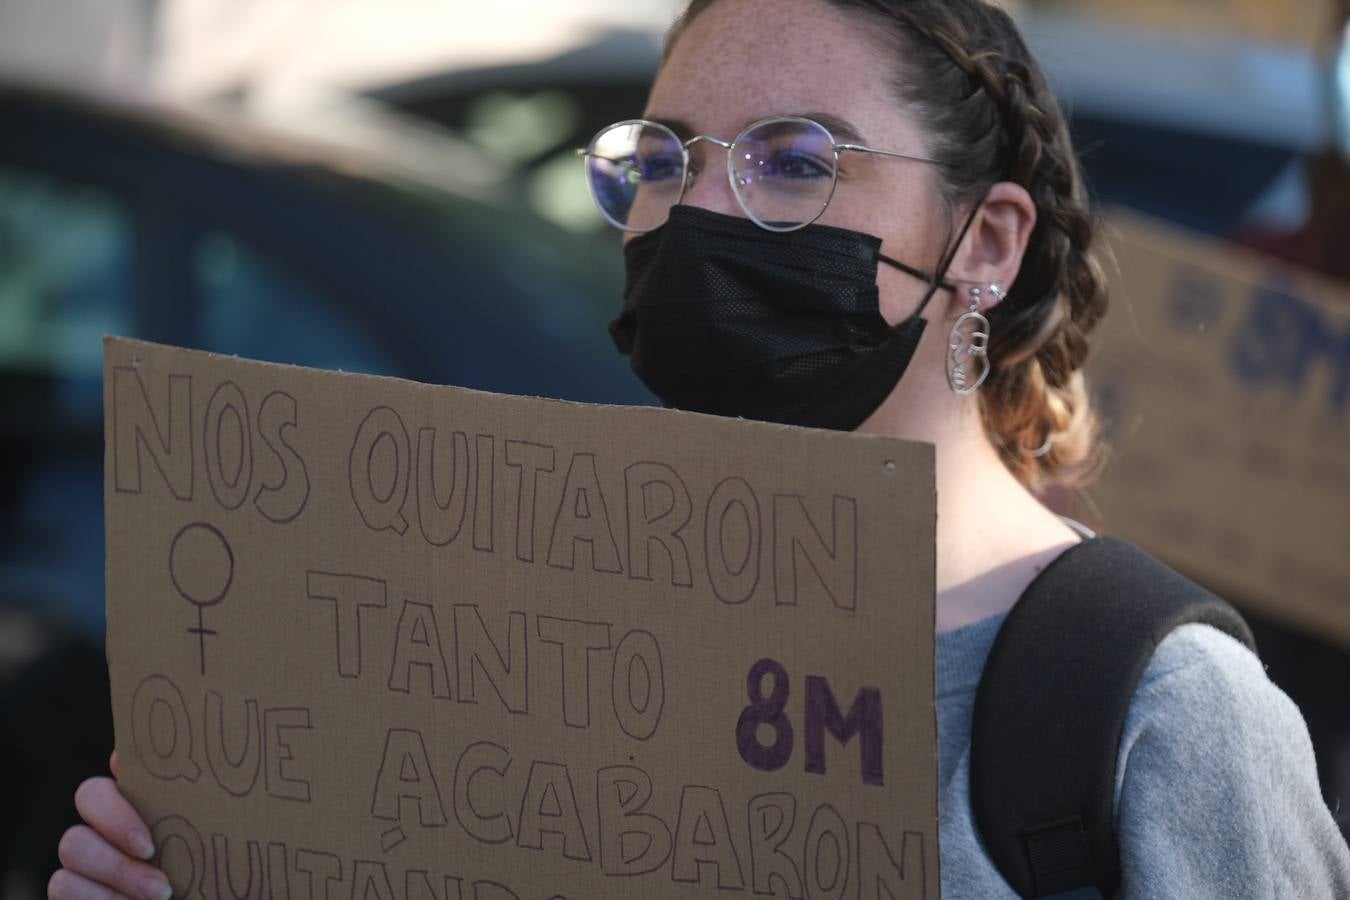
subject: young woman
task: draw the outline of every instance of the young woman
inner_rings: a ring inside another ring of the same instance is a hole
[[[988,856],[974,823],[970,795],[971,708],[986,656],[1006,614],[1041,570],[1082,539],[1074,527],[1047,511],[1030,489],[1084,481],[1097,464],[1094,424],[1080,370],[1107,299],[1085,192],[1061,111],[1007,14],[981,0],[694,0],[678,22],[644,116],[601,131],[585,154],[592,192],[606,218],[627,231],[628,286],[613,336],[643,379],[670,406],[725,415],[886,434],[935,444],[938,470],[938,691],[942,888],[947,898],[1015,897]],[[1114,805],[1125,897],[1350,897],[1350,856],[1319,794],[1311,746],[1301,716],[1244,646],[1209,626],[1187,624],[1161,642],[1133,697],[1117,762]],[[87,824],[67,833],[49,890],[53,898],[135,897],[167,900],[168,882],[151,866],[148,833],[110,779],[91,779],[75,795]]]

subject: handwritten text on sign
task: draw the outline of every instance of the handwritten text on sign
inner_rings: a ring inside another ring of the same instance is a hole
[[[930,449],[879,439],[776,428],[655,411],[588,407],[252,363],[113,339],[106,346],[109,653],[124,787],[148,819],[177,896],[221,900],[478,900],[708,896],[731,891],[797,898],[914,898],[938,896],[932,680],[933,487]]]

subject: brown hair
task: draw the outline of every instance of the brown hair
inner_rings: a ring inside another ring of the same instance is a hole
[[[1103,454],[1082,371],[1089,347],[1088,336],[1107,311],[1106,278],[1092,247],[1096,225],[1063,112],[1009,14],[984,0],[822,0],[830,5],[871,17],[897,49],[894,90],[929,137],[929,152],[945,162],[939,189],[951,212],[979,203],[993,183],[1010,180],[1028,190],[1038,214],[1018,275],[1005,300],[990,311],[989,376],[981,394],[983,419],[1010,470],[1026,485],[1082,485],[1095,475]],[[692,0],[670,32],[669,48],[692,20],[717,0]]]

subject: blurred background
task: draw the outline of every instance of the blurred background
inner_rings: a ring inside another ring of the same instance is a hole
[[[676,0],[517,1],[508,6],[453,0],[0,0],[0,773],[0,890],[6,898],[43,897],[60,833],[75,820],[71,792],[82,777],[104,771],[112,738],[103,648],[101,335],[118,334],[263,359],[590,402],[651,402],[610,344],[604,327],[617,306],[622,275],[617,240],[592,209],[573,150],[606,123],[640,114]],[[1026,1],[1013,7],[1066,104],[1117,260],[1112,314],[1092,373],[1116,458],[1098,490],[1050,501],[1144,546],[1236,602],[1253,623],[1270,676],[1300,704],[1314,737],[1325,798],[1344,824],[1350,794],[1350,61],[1347,0],[1220,0],[1198,5],[1151,0]]]

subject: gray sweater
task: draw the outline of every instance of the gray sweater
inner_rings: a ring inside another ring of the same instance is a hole
[[[1127,719],[1117,764],[1115,810],[1123,864],[1122,900],[1149,898],[1350,900],[1350,852],[1320,795],[1313,752],[1306,725],[1294,703],[1268,679],[1258,659],[1238,642],[1209,626],[1187,624],[1162,641],[1137,688]],[[998,873],[977,836],[970,800],[970,735],[973,704],[979,678],[1003,616],[996,616],[937,637],[937,706],[940,750],[939,791],[942,896],[947,900],[999,900],[1016,896]]]

